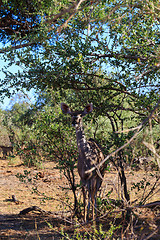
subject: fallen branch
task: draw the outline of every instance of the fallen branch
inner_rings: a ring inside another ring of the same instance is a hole
[[[45,211],[40,208],[36,206],[34,206],[26,208],[21,211],[20,211],[19,215],[24,215],[32,211],[37,211],[43,214],[51,214],[53,213],[49,211]]]
[[[14,194],[13,196],[12,194],[12,201],[16,204],[22,204],[24,202],[19,201]]]

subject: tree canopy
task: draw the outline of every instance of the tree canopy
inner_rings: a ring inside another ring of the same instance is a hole
[[[160,65],[159,50],[159,6],[158,1],[90,1],[52,1],[50,0],[39,3],[35,1],[30,2],[26,1],[2,1],[0,14],[1,18],[1,42],[3,39],[4,47],[0,50],[3,59],[9,60],[9,65],[14,63],[24,69],[14,74],[10,73],[7,68],[3,70],[6,77],[1,80],[1,93],[9,93],[9,89],[14,86],[18,89],[23,88],[43,90],[47,88],[62,89],[73,89],[77,91],[101,91],[131,94],[135,97],[138,93],[141,95],[148,93],[148,97],[157,98],[159,91],[159,71]]]

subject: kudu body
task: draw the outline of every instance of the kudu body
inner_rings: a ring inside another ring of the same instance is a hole
[[[71,116],[72,125],[75,127],[76,131],[77,144],[79,153],[78,161],[78,165],[77,166],[79,175],[81,179],[82,185],[83,196],[84,206],[84,220],[85,222],[88,218],[90,207],[90,202],[92,205],[92,215],[93,221],[95,220],[96,200],[97,196],[97,192],[101,186],[104,174],[104,164],[100,169],[96,168],[95,170],[88,174],[86,171],[92,169],[90,168],[94,167],[104,159],[104,158],[103,154],[98,146],[93,140],[91,141],[87,141],[83,130],[82,122],[82,118],[93,110],[92,104],[88,104],[83,111],[72,111],[65,103],[61,103],[61,108],[63,113],[68,114]],[[88,193],[88,209],[86,213],[86,205],[87,191]]]

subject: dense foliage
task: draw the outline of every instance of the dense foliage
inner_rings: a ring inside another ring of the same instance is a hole
[[[148,97],[156,98],[159,88],[159,84],[158,80],[159,74],[159,30],[158,1],[138,1],[100,1],[88,1],[72,2],[64,1],[58,4],[56,1],[42,1],[38,6],[36,1],[32,1],[32,4],[23,1],[22,5],[13,1],[5,1],[1,13],[2,19],[7,18],[7,14],[12,15],[12,18],[23,22],[27,26],[28,22],[34,26],[28,27],[24,37],[20,35],[24,33],[23,29],[15,30],[16,26],[13,24],[12,29],[19,32],[17,36],[16,32],[13,39],[5,32],[6,28],[2,29],[1,34],[9,38],[11,45],[4,47],[1,51],[11,64],[14,62],[25,70],[14,74],[5,71],[6,77],[2,82],[2,92],[6,93],[9,86],[14,86],[18,88],[23,87],[30,89],[34,87],[44,90],[47,87],[53,87],[57,89],[71,89],[91,91],[94,90],[99,91],[101,90],[121,92],[135,96],[137,88],[139,94],[143,96],[146,92],[150,92]],[[98,86],[94,85],[96,81],[101,81]],[[56,23],[53,23],[53,19],[56,19]],[[33,27],[35,31],[31,31]],[[17,50],[18,46],[21,49]],[[58,34],[59,28],[61,30]]]

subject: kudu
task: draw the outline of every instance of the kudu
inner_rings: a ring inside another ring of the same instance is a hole
[[[104,174],[104,164],[100,169],[96,168],[95,170],[88,174],[86,171],[92,169],[90,168],[94,167],[104,159],[104,158],[103,154],[98,146],[93,140],[91,141],[87,141],[83,130],[82,122],[82,118],[87,114],[91,112],[92,112],[93,108],[92,104],[88,104],[84,109],[83,111],[72,111],[65,103],[61,103],[61,108],[63,113],[65,114],[69,114],[71,117],[72,125],[75,127],[76,131],[77,144],[79,153],[77,169],[81,179],[83,196],[84,208],[84,221],[88,220],[90,207],[90,201],[92,205],[92,217],[93,221],[95,220],[96,202],[97,196],[97,192],[101,186]],[[88,209],[86,214],[86,196],[88,190]]]

